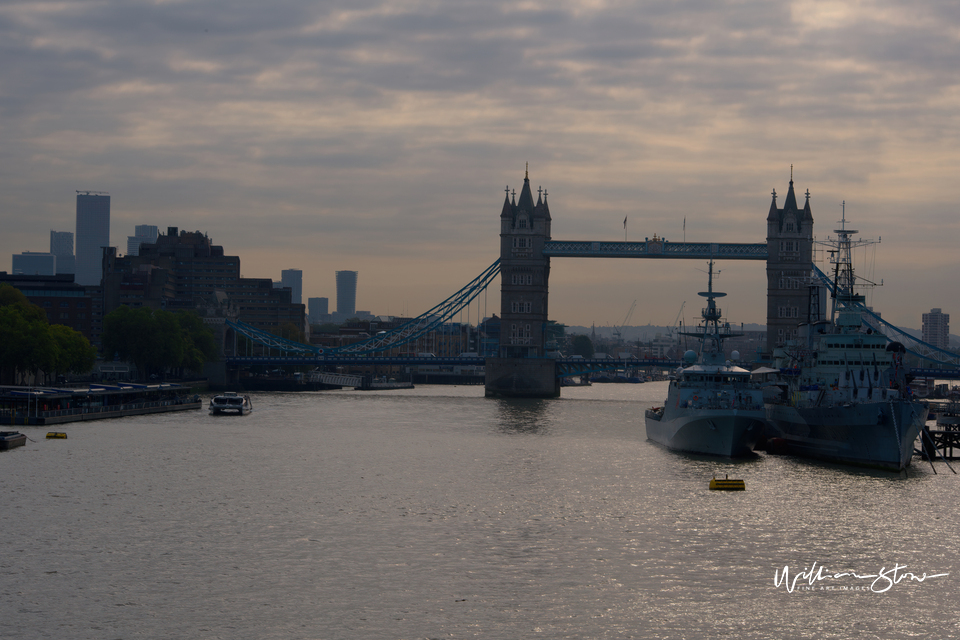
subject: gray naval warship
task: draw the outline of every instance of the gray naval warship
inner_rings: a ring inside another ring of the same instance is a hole
[[[832,240],[834,272],[830,294],[833,301],[831,319],[801,325],[797,339],[786,343],[774,352],[775,365],[779,371],[775,393],[766,395],[769,451],[845,464],[897,471],[910,465],[916,439],[926,420],[926,407],[911,395],[903,364],[904,346],[865,326],[861,320],[864,297],[855,293],[855,279],[851,257],[852,236],[858,232],[846,228],[845,215],[836,240]]]
[[[707,305],[702,311],[702,321],[695,331],[680,333],[695,338],[700,342],[700,353],[690,350],[683,355],[684,364],[671,377],[664,406],[648,409],[645,413],[646,433],[649,440],[673,450],[690,453],[735,457],[753,455],[753,447],[763,431],[765,416],[762,388],[751,377],[751,371],[731,364],[725,357],[722,343],[725,339],[742,335],[732,331],[730,324],[721,320],[721,311],[716,305],[716,299],[727,294],[713,291],[713,264],[711,260],[707,292],[698,293],[707,299]]]

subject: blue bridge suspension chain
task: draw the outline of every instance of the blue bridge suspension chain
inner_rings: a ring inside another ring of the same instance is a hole
[[[500,260],[498,259],[460,290],[418,317],[392,330],[346,346],[332,349],[324,349],[287,340],[243,322],[227,319],[226,324],[242,335],[262,345],[288,353],[300,355],[361,355],[381,352],[416,341],[420,337],[445,323],[469,305],[500,273]]]

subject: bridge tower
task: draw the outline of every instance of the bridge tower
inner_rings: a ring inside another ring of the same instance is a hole
[[[767,220],[768,227],[767,240],[768,245],[767,268],[767,332],[766,351],[772,354],[774,347],[796,336],[799,323],[817,319],[808,317],[811,307],[809,283],[813,264],[813,219],[810,207],[810,193],[807,189],[804,208],[798,209],[791,166],[791,175],[788,192],[782,209],[777,207],[777,195],[774,189]]]
[[[510,358],[533,358],[544,357],[544,333],[548,317],[548,282],[550,266],[549,258],[543,256],[544,243],[551,238],[551,218],[544,192],[539,188],[537,203],[533,202],[528,172],[526,172],[519,199],[511,203],[508,192],[501,213],[501,331],[499,356]]]
[[[501,321],[501,328],[498,358],[487,360],[486,377],[486,396],[554,397],[559,395],[559,381],[556,377],[555,362],[545,357],[545,333],[548,317],[548,287],[550,259],[543,255],[545,243],[551,239],[551,220],[546,191],[538,188],[538,199],[534,202],[527,169],[519,199],[513,191],[513,201],[508,186],[500,217]]]

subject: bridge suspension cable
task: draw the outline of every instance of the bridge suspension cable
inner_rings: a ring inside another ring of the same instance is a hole
[[[469,305],[480,293],[484,291],[500,272],[500,260],[498,259],[460,290],[423,314],[396,328],[361,341],[341,347],[325,349],[285,339],[253,326],[236,320],[227,320],[226,324],[234,329],[237,333],[269,348],[296,355],[362,355],[380,352],[412,342],[449,320]]]
[[[283,338],[251,325],[237,320],[227,319],[224,323],[233,329],[236,333],[271,349],[276,349],[285,353],[300,355],[319,355],[324,351],[320,347],[304,344]]]
[[[939,348],[915,337],[884,319],[866,306],[861,302],[855,302],[846,306],[853,306],[860,310],[862,322],[869,328],[883,335],[890,341],[901,342],[908,352],[926,361],[960,367],[960,355]],[[829,276],[814,265],[814,274],[830,292],[839,286],[831,280]],[[836,299],[842,304],[847,296],[837,295]]]
[[[500,272],[500,259],[496,261],[460,290],[439,304],[413,320],[390,331],[370,337],[366,340],[327,351],[328,353],[360,355],[384,351],[393,347],[410,343],[444,323],[461,311],[484,290]]]

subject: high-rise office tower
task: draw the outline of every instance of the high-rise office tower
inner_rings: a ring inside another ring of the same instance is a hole
[[[947,350],[949,347],[949,314],[944,314],[940,308],[934,308],[928,313],[922,314],[922,337],[923,341],[937,348]]]
[[[281,283],[283,287],[289,287],[291,290],[291,302],[294,304],[302,304],[302,271],[298,269],[281,270]]]
[[[321,322],[323,317],[329,314],[329,302],[327,297],[316,297],[314,298],[308,298],[308,315],[311,323],[315,324]]]
[[[358,276],[358,271],[336,271],[337,306],[336,310],[338,314],[345,318],[352,317],[356,312],[356,296]]]
[[[154,225],[135,225],[135,236],[128,236],[127,245],[127,255],[135,256],[139,255],[139,249],[141,244],[155,244],[159,236],[158,227]]]
[[[74,234],[71,232],[63,232],[50,230],[50,253],[56,256],[56,269],[57,273],[66,274],[73,274],[75,270],[74,245]]]
[[[87,191],[82,192],[78,191],[76,209],[76,259],[75,282],[85,286],[100,285],[102,277],[103,248],[110,245],[110,197],[107,193]]]

